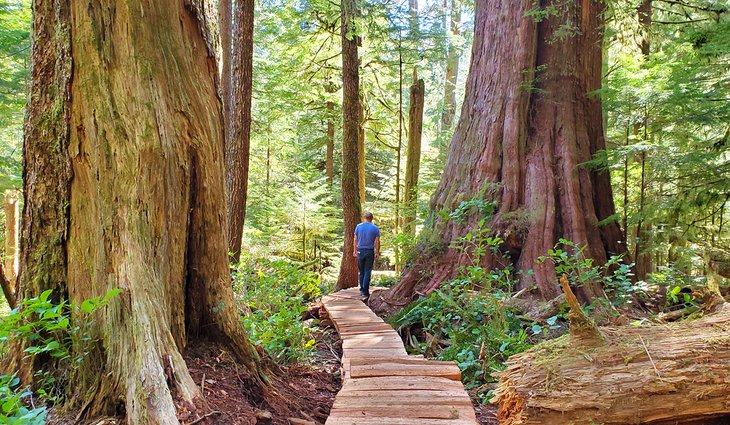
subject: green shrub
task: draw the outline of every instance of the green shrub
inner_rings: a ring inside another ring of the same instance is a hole
[[[581,245],[565,239],[560,239],[553,249],[548,251],[548,255],[538,258],[541,262],[550,261],[554,264],[555,270],[558,277],[566,274],[571,284],[578,287],[583,285],[596,284],[601,285],[609,297],[611,304],[615,306],[632,304],[634,296],[646,296],[645,292],[646,288],[644,282],[633,282],[631,278],[633,276],[632,269],[634,265],[624,262],[621,256],[612,256],[605,264],[599,265],[594,264],[594,260],[585,256],[586,245]],[[608,301],[600,299],[596,301],[600,303]]]
[[[38,387],[37,392],[39,404],[59,402],[63,396],[62,386],[61,382],[67,369],[79,366],[94,341],[89,335],[90,328],[93,324],[92,313],[106,304],[120,292],[117,288],[103,296],[86,300],[75,306],[65,300],[55,303],[51,300],[52,290],[45,291],[39,296],[24,300],[19,308],[14,309],[4,317],[0,318],[0,351],[2,355],[6,354],[9,341],[24,341],[26,346],[24,352],[31,356],[44,355],[55,360],[56,367],[51,370],[36,370],[35,379]],[[0,376],[0,422],[12,424],[40,424],[45,422],[45,407],[27,409],[23,401],[32,397],[32,392],[26,388],[19,388],[19,380],[14,374]],[[75,324],[71,313],[76,309]]]
[[[319,296],[321,292],[319,275],[303,269],[298,265],[283,259],[271,260],[246,257],[237,266],[233,274],[234,290],[238,300],[248,312],[242,319],[251,339],[255,344],[263,346],[271,356],[281,361],[292,361],[304,359],[313,349],[315,342],[308,327],[302,322],[301,318],[307,307],[307,303]]]
[[[44,424],[46,419],[46,406],[27,408],[24,400],[32,397],[32,392],[26,389],[21,389],[19,385],[21,380],[14,375],[0,375],[0,423],[16,425],[37,425]]]
[[[470,259],[469,264],[461,269],[458,277],[446,283],[426,297],[419,299],[389,319],[390,323],[399,328],[407,327],[422,328],[422,337],[420,341],[414,337],[410,342],[419,353],[433,355],[442,360],[456,361],[462,372],[462,380],[468,388],[476,388],[478,396],[484,401],[488,398],[485,384],[495,381],[491,374],[504,368],[504,361],[511,355],[521,352],[530,347],[526,326],[514,312],[504,307],[502,302],[514,285],[512,267],[507,261],[502,268],[487,270],[480,265],[482,259],[488,252],[499,260],[503,259],[498,247],[502,244],[501,238],[490,236],[491,230],[485,227],[483,219],[477,227],[451,245]]]

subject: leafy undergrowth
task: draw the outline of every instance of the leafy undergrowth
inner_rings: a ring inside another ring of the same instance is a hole
[[[457,277],[445,283],[426,297],[422,297],[388,319],[399,332],[412,352],[430,357],[456,362],[462,371],[462,380],[477,402],[483,405],[487,403],[495,382],[494,373],[504,369],[507,357],[524,351],[535,344],[567,333],[567,306],[558,306],[557,310],[540,318],[518,309],[512,301],[518,284],[511,262],[499,249],[504,242],[482,223],[452,244],[452,247],[471,260],[468,265],[461,268]],[[573,287],[599,283],[606,291],[608,298],[599,299],[584,308],[587,314],[596,313],[601,320],[610,320],[635,301],[646,297],[644,282],[634,283],[631,278],[632,265],[626,264],[618,257],[611,258],[607,263],[598,265],[584,255],[585,247],[566,240],[562,240],[540,260],[551,262],[559,276],[565,275]],[[491,270],[482,267],[482,259],[489,254],[498,266]]]
[[[314,351],[315,340],[308,325],[302,321],[302,316],[310,302],[319,297],[322,291],[319,276],[288,260],[280,259],[274,260],[246,257],[237,266],[233,274],[233,283],[235,296],[246,312],[242,319],[250,338],[254,344],[262,346],[273,358],[282,363],[302,361],[308,358]]]
[[[79,367],[93,341],[90,337],[90,327],[94,325],[92,314],[95,310],[105,305],[118,294],[119,290],[115,289],[103,296],[85,300],[77,305],[72,304],[66,301],[54,302],[51,290],[44,291],[40,296],[24,300],[19,308],[14,309],[0,319],[0,356],[6,356],[11,341],[25,344],[24,354],[30,358],[37,356],[45,356],[54,360],[56,367],[51,370],[39,370],[34,374],[35,392],[31,391],[29,387],[21,385],[19,378],[14,374],[0,376],[0,424],[33,425],[46,423],[47,405],[60,404],[64,398],[63,390],[70,370]]]

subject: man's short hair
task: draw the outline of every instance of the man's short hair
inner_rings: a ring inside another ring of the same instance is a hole
[[[373,213],[369,211],[366,211],[363,216],[364,216],[365,219],[372,220],[373,218]]]

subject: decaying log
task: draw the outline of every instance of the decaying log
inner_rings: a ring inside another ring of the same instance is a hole
[[[609,327],[598,328],[601,338],[592,338],[573,333],[541,344],[508,360],[506,370],[496,374],[500,381],[493,402],[499,403],[499,420],[502,425],[533,424],[549,425],[590,424],[650,424],[709,423],[711,419],[730,415],[730,305],[722,304],[715,313],[696,320],[661,325]]]

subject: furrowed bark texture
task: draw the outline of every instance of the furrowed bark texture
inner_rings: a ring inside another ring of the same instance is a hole
[[[122,292],[94,315],[91,336],[95,342],[73,348],[90,352],[70,379],[68,401],[81,409],[77,419],[124,413],[129,424],[178,424],[172,394],[186,402],[199,401],[200,391],[191,378],[180,352],[192,338],[205,337],[226,343],[258,380],[257,354],[242,330],[234,303],[227,263],[225,238],[222,107],[218,95],[215,58],[200,4],[170,0],[50,2],[35,0],[33,78],[24,150],[26,199],[21,267],[22,292],[26,298],[51,287],[74,302],[103,295],[115,287]]]
[[[416,218],[417,198],[417,188],[420,166],[421,144],[423,120],[425,89],[425,84],[423,79],[414,78],[414,82],[410,89],[409,130],[408,139],[405,184],[404,203],[404,231],[413,234],[415,231],[414,222]]]
[[[242,0],[236,2],[233,44],[231,102],[231,128],[230,137],[226,142],[226,187],[227,199],[226,204],[228,220],[228,248],[232,256],[231,261],[235,263],[239,261],[246,208],[249,167],[252,94],[254,7],[254,0]]]
[[[336,290],[357,286],[357,262],[353,256],[354,228],[360,222],[361,210],[359,191],[359,127],[361,119],[359,101],[359,80],[357,38],[353,30],[354,24],[351,19],[357,15],[357,3],[353,0],[341,0],[342,73],[343,85],[343,132],[342,194],[344,225],[344,234],[343,257],[337,283]]]
[[[718,313],[697,320],[671,324],[639,327],[600,328],[603,338],[584,339],[569,335],[541,344],[523,353],[510,357],[505,371],[497,373],[499,384],[493,402],[499,403],[498,417],[501,425],[564,425],[597,423],[606,424],[694,424],[725,423],[730,416],[730,375],[727,368],[730,363],[730,309],[726,303]],[[725,417],[714,423],[711,419]]]
[[[603,2],[596,0],[552,4],[559,10],[558,15],[537,23],[525,13],[534,6],[532,1],[477,0],[472,60],[461,117],[456,129],[441,182],[431,201],[431,234],[442,250],[417,252],[416,263],[406,271],[401,281],[388,295],[392,299],[413,297],[417,293],[431,292],[468,260],[449,247],[451,241],[467,233],[481,218],[477,212],[462,222],[446,219],[440,213],[453,211],[463,201],[480,198],[497,201],[498,208],[488,225],[506,240],[503,248],[520,270],[534,270],[534,276],[524,276],[520,283],[521,288],[535,282],[544,298],[553,298],[560,293],[553,267],[547,262],[537,263],[538,257],[545,255],[561,237],[589,246],[587,255],[603,263],[609,254],[623,252],[620,229],[616,223],[599,226],[599,221],[612,216],[614,211],[609,174],[590,170],[582,165],[604,146],[600,100],[589,94],[600,87]],[[578,288],[578,296],[588,300],[601,291],[599,287]],[[557,31],[567,23],[576,28],[575,33],[563,38]],[[485,258],[484,267],[494,267],[493,258]]]
[[[53,300],[67,298],[66,282],[67,244],[69,223],[68,209],[70,198],[70,184],[73,174],[68,154],[72,67],[70,29],[70,11],[68,3],[62,0],[34,0],[32,4],[33,11],[31,67],[30,71],[29,100],[24,128],[23,183],[25,199],[21,232],[21,245],[19,278],[23,298],[29,298],[48,289],[53,289]]]

